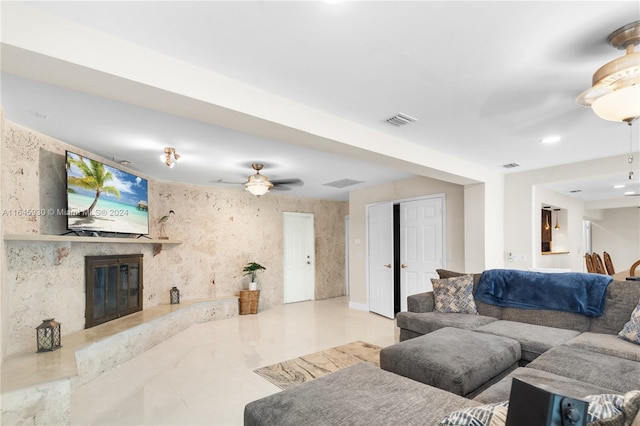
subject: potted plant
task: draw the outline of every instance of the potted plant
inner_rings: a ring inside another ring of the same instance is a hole
[[[251,281],[249,285],[249,290],[256,290],[257,287],[256,278],[257,271],[262,270],[266,270],[266,268],[259,264],[255,262],[248,262],[242,271],[244,272],[243,276],[250,275],[251,277]]]

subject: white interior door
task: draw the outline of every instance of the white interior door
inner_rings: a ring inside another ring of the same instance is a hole
[[[369,310],[376,313],[394,319],[394,291],[393,264],[394,260],[393,247],[393,203],[373,205],[368,208],[368,269],[369,291]]]
[[[437,278],[436,268],[442,268],[444,251],[443,238],[443,201],[441,197],[400,203],[401,253],[401,283],[400,288],[401,310],[407,311],[406,296],[432,290],[431,278]]]
[[[283,268],[284,286],[284,303],[289,303],[314,299],[315,281],[315,254],[314,231],[314,214],[283,212],[284,263]]]

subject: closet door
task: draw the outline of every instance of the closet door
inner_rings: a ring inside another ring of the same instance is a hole
[[[393,265],[394,261],[393,240],[393,203],[388,203],[368,206],[368,255],[369,311],[394,319],[394,270]]]
[[[401,311],[407,311],[407,296],[432,290],[431,278],[437,278],[436,268],[443,268],[444,238],[443,231],[444,227],[443,202],[443,196],[421,200],[400,203],[401,259],[401,282],[400,289]]]

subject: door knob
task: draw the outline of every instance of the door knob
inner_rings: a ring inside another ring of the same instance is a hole
[[[391,264],[387,264],[383,266],[386,266],[384,267],[391,268]]]
[[[401,268],[407,268],[407,265],[403,263],[401,264]]]

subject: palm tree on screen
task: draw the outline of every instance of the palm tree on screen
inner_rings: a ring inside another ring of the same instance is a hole
[[[81,159],[71,159],[70,163],[76,166],[82,173],[81,177],[68,176],[68,185],[75,186],[84,189],[95,190],[95,197],[88,209],[80,212],[79,216],[90,216],[101,194],[105,193],[114,195],[118,198],[120,198],[119,190],[114,186],[106,186],[107,182],[113,180],[113,176],[111,172],[107,171],[102,163],[89,159],[87,163]]]

